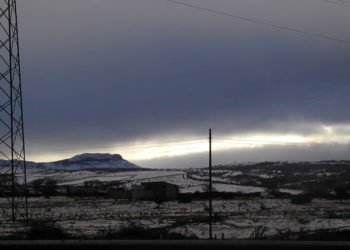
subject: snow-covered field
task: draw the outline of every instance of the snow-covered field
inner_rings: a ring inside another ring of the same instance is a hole
[[[29,198],[29,214],[32,219],[49,219],[58,220],[59,225],[67,232],[78,237],[95,237],[109,230],[117,230],[121,227],[133,222],[148,228],[170,227],[172,231],[187,235],[195,234],[199,238],[208,238],[208,225],[206,221],[208,217],[208,201],[193,201],[189,203],[182,203],[174,201],[166,203],[160,208],[156,208],[156,204],[151,201],[117,201],[112,199],[82,198],[77,199],[64,197],[55,197],[50,199],[38,198]],[[249,199],[219,200],[213,201],[214,214],[221,216],[221,220],[213,223],[213,232],[218,238],[233,239],[243,239],[254,238],[254,233],[258,227],[264,227],[264,235],[269,236],[285,232],[313,231],[321,229],[339,228],[343,229],[350,228],[350,201],[324,200],[315,200],[309,205],[292,205],[288,199],[274,199],[253,198]],[[15,226],[0,214],[0,234],[5,235],[20,229],[21,225]],[[0,199],[0,204],[3,208],[8,202],[4,199]]]
[[[227,239],[241,239],[256,238],[257,233],[267,236],[279,235],[290,232],[310,232],[322,229],[350,229],[350,200],[339,200],[313,199],[311,203],[300,205],[291,204],[290,198],[270,198],[268,190],[257,182],[249,182],[247,186],[239,183],[240,179],[245,180],[250,173],[234,170],[215,170],[213,178],[213,190],[220,192],[230,192],[246,194],[255,193],[263,194],[261,198],[252,195],[245,197],[241,196],[228,200],[215,199],[213,203],[214,213],[219,219],[214,221],[213,228],[214,236]],[[29,199],[29,216],[33,219],[55,220],[68,233],[77,237],[96,237],[104,234],[108,231],[114,231],[133,222],[148,228],[170,228],[171,232],[176,232],[189,236],[193,234],[200,238],[208,238],[208,202],[204,200],[195,200],[184,203],[177,201],[168,202],[159,207],[152,201],[133,201],[94,197],[76,198],[61,196],[48,199],[38,197]],[[56,180],[58,186],[84,186],[86,181],[118,182],[128,190],[134,185],[144,182],[162,181],[178,185],[181,193],[207,192],[208,188],[208,182],[207,171],[203,169],[179,170],[159,170],[115,171],[92,170],[70,171],[46,170],[34,168],[28,168],[28,184],[37,179],[50,178]],[[10,209],[10,201],[0,197],[0,235],[6,235],[23,230],[23,225],[10,223],[6,214]],[[293,195],[303,194],[303,190],[288,188],[288,186],[278,190]],[[268,174],[252,172],[250,176],[257,176],[262,179],[269,179]],[[20,174],[16,177],[21,178]]]
[[[29,183],[37,179],[46,178],[51,178],[56,180],[59,186],[81,186],[88,181],[96,181],[106,182],[119,181],[127,188],[131,188],[132,185],[139,184],[143,182],[162,181],[178,185],[181,193],[186,193],[203,192],[207,190],[208,181],[206,176],[190,175],[184,170],[173,170],[131,171],[114,172],[98,171],[63,171],[49,170],[29,169],[27,181]],[[262,192],[265,190],[263,187],[247,186],[232,184],[230,180],[223,178],[213,178],[214,183],[213,186],[214,190],[221,192],[236,192],[247,193]],[[232,173],[234,176],[240,173]]]

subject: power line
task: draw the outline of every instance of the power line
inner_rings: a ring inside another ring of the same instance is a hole
[[[284,30],[295,33],[297,33],[322,39],[328,40],[345,44],[350,45],[350,41],[348,40],[338,38],[322,34],[294,28],[273,23],[262,21],[260,20],[247,17],[236,15],[221,11],[195,5],[182,2],[174,0],[164,0],[166,1],[174,4],[181,5],[187,7],[204,11],[224,16],[230,17],[236,19],[261,25],[272,27],[277,29]]]
[[[345,7],[350,7],[350,1],[338,0],[324,0],[325,2],[333,4],[338,5]]]

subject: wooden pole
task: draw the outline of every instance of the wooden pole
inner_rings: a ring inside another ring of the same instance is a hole
[[[213,130],[209,129],[209,238],[210,240],[213,239],[212,234],[212,131]]]

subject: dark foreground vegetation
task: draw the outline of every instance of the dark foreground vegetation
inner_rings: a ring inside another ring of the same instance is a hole
[[[114,229],[102,230],[97,236],[83,239],[90,240],[199,240],[195,235],[187,236],[171,231],[169,227],[155,228],[149,228],[133,223],[131,223],[116,230]],[[350,230],[328,229],[323,229],[312,231],[304,231],[294,232],[290,231],[282,232],[273,236],[266,236],[264,226],[259,226],[254,230],[252,240],[276,240],[274,241],[285,240],[312,241],[349,241],[350,237]],[[81,238],[76,238],[68,233],[54,221],[50,220],[35,220],[27,222],[25,229],[22,231],[7,237],[0,237],[0,240],[81,240]]]
[[[170,227],[154,228],[150,228],[134,223],[130,223],[126,226],[123,226],[117,229],[108,228],[107,230],[101,230],[96,236],[83,239],[96,240],[126,240],[130,239],[145,240],[179,240],[198,239],[195,235],[187,236],[175,232],[171,232]],[[77,238],[67,232],[54,220],[31,220],[26,223],[23,231],[20,231],[10,236],[4,237],[0,236],[0,240],[67,240],[80,239],[82,238]]]

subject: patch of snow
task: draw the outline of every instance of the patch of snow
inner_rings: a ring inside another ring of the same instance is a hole
[[[213,186],[216,191],[221,192],[238,192],[247,194],[248,193],[264,192],[265,190],[266,189],[261,187],[247,186],[238,185],[228,184],[220,184],[214,183],[214,185]]]
[[[302,190],[288,189],[284,189],[283,188],[279,189],[280,192],[287,193],[293,195],[298,195],[303,193],[303,192]]]

